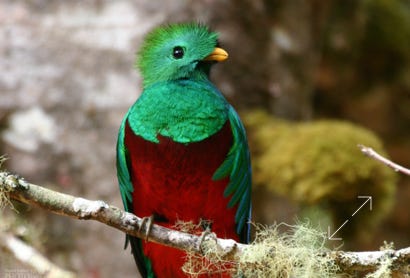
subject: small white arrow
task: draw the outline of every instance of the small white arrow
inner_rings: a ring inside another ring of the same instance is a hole
[[[372,196],[359,196],[356,198],[364,198],[368,199],[352,214],[352,218],[367,202],[371,201],[370,202],[370,212],[372,209]]]
[[[330,231],[330,226],[328,226],[328,240],[342,240],[342,238],[336,238],[334,237],[337,232],[350,220],[348,218],[332,235]],[[364,198],[367,200],[350,216],[352,217],[368,202],[370,202],[370,212],[372,209],[372,196],[359,196],[356,198]]]
[[[334,238],[335,234],[350,220],[346,220],[331,236],[330,233],[330,226],[328,226],[328,240],[342,240],[342,238]]]

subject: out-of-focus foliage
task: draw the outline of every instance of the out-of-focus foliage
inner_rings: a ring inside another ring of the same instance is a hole
[[[398,137],[410,136],[410,37],[410,2],[406,0],[380,0],[346,1],[334,1],[330,10],[324,31],[320,63],[317,70],[313,104],[316,115],[322,116],[341,117],[358,122],[370,128],[390,141],[399,142]]]
[[[277,194],[283,195],[302,206],[318,206],[325,207],[331,214],[336,225],[343,223],[360,205],[361,200],[357,200],[357,196],[372,196],[374,200],[371,213],[363,209],[363,216],[358,223],[366,228],[367,233],[390,211],[393,204],[397,178],[396,173],[386,166],[363,155],[357,147],[357,143],[370,146],[380,153],[386,155],[379,139],[373,132],[347,122],[332,120],[326,120],[303,123],[295,123],[276,119],[261,111],[253,111],[244,115],[244,120],[250,135],[250,143],[253,150],[254,180],[256,186],[265,186],[271,191]],[[351,223],[346,231],[354,229]]]
[[[401,82],[406,81],[402,78],[409,72],[406,73],[406,66],[408,70],[410,59],[410,2],[406,0],[368,0],[364,2],[367,9],[367,20],[362,44],[358,49],[361,55],[360,63],[362,67],[360,68],[361,74],[367,76],[366,81],[376,86],[379,82],[392,82],[396,81]]]

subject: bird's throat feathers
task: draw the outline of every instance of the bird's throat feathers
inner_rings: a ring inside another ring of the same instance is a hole
[[[128,123],[135,134],[140,136],[149,141],[158,143],[158,135],[169,137],[175,142],[184,143],[198,142],[214,134],[221,129],[226,122],[228,117],[229,105],[221,94],[211,83],[206,81],[200,82],[187,79],[170,82],[159,82],[146,88],[138,100],[130,109],[128,113]]]

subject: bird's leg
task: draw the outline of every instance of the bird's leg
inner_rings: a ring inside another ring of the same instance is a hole
[[[212,225],[212,220],[206,219],[202,219],[202,217],[199,221],[199,223],[200,227],[204,230],[202,231],[211,231]]]
[[[212,235],[216,237],[214,233],[212,233],[211,229],[212,225],[212,221],[210,220],[204,219],[200,219],[200,223],[199,223],[203,231],[201,234],[199,241],[198,246],[202,253],[202,245],[205,240],[206,237],[210,235]]]
[[[148,241],[148,237],[152,227],[154,218],[154,215],[150,215],[149,217],[143,217],[141,221],[141,224],[138,230],[139,232],[144,231],[145,231],[145,236],[144,240]]]

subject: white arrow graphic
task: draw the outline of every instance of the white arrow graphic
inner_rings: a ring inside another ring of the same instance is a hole
[[[352,218],[367,202],[371,201],[370,202],[370,212],[372,209],[372,196],[359,196],[356,198],[364,198],[368,199],[352,214]]]
[[[342,238],[338,238],[334,237],[339,230],[347,223],[348,223],[349,219],[347,219],[332,235],[330,231],[330,226],[328,226],[328,240],[342,240]],[[370,212],[372,209],[372,196],[359,196],[356,198],[363,198],[367,200],[350,216],[352,217],[364,206],[365,206],[366,203],[370,202]]]

